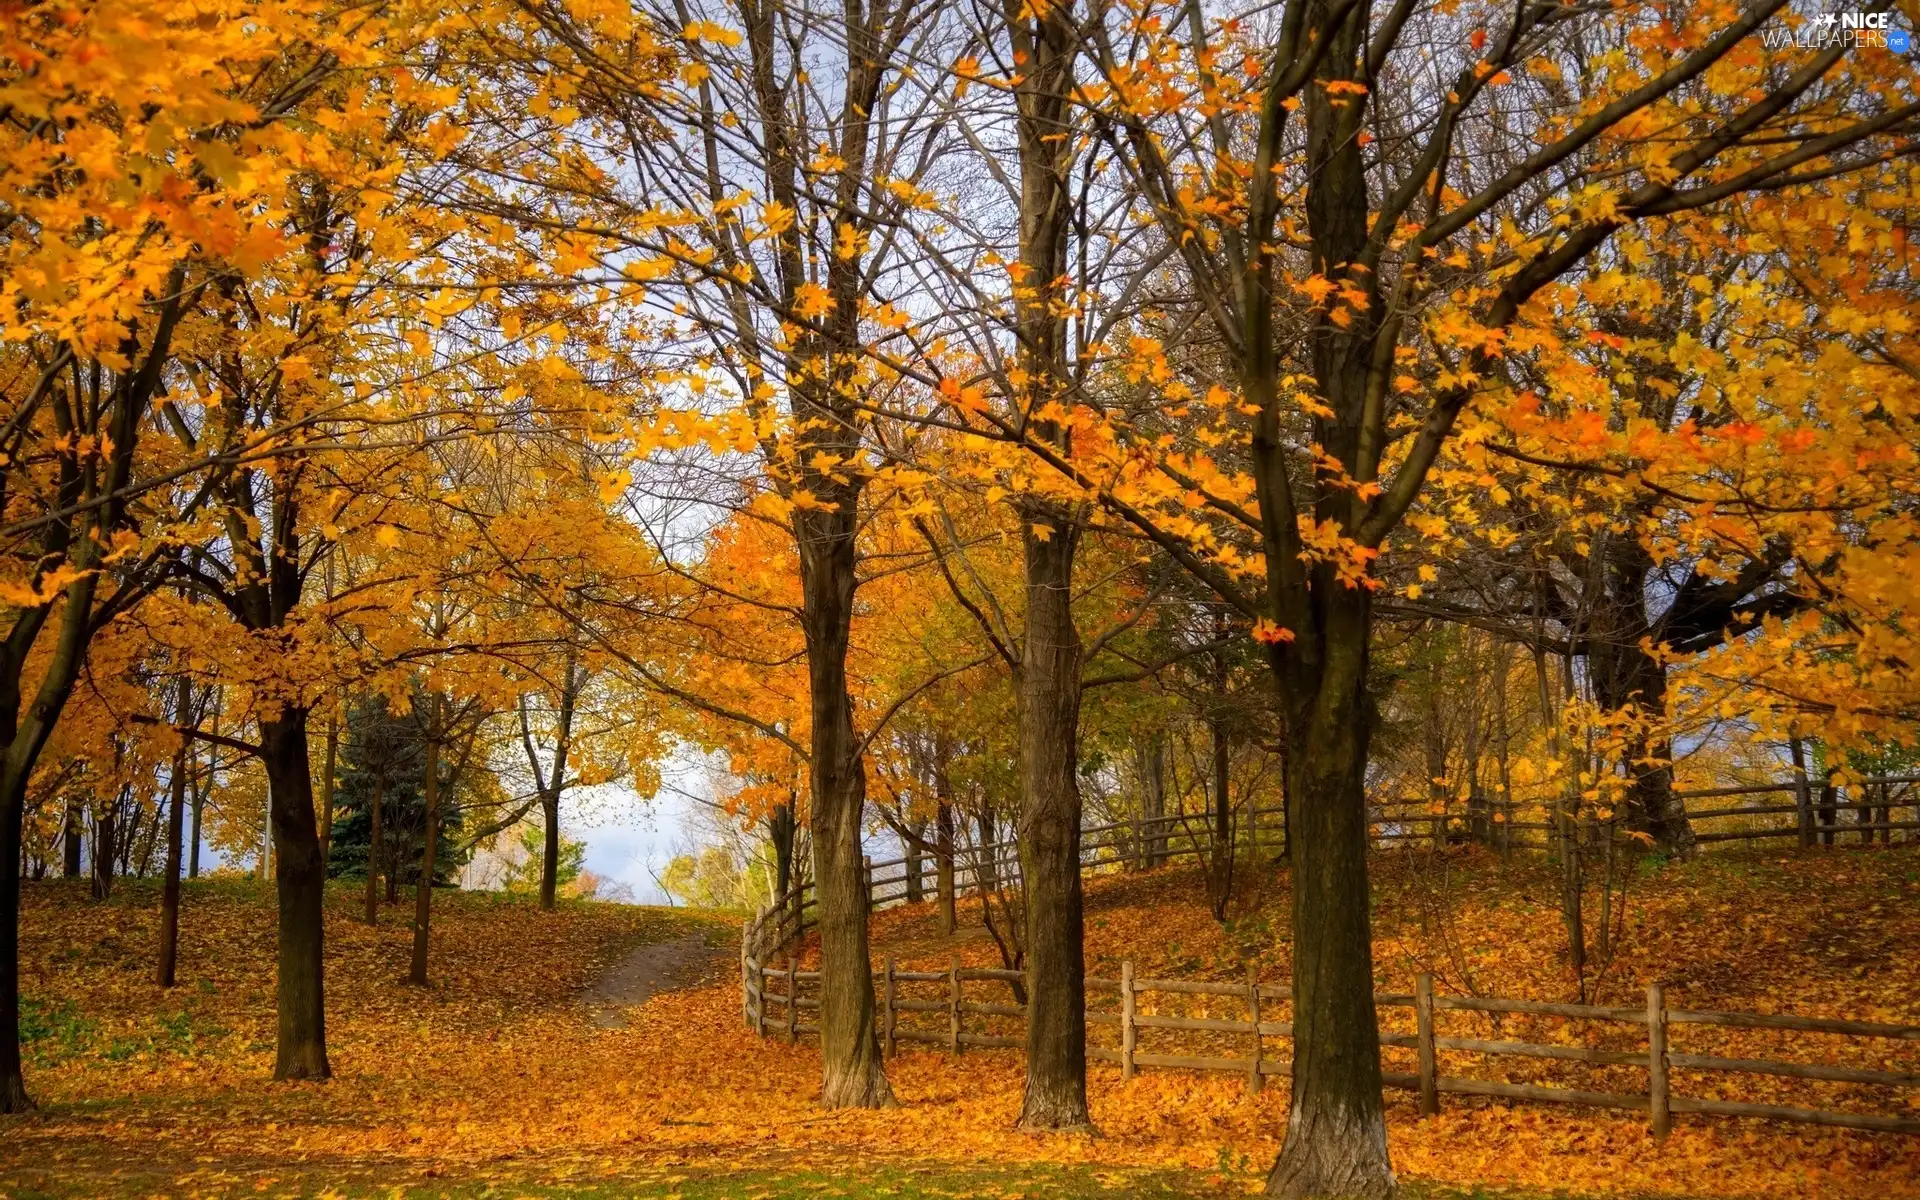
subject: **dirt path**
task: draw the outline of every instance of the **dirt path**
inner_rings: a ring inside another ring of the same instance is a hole
[[[696,934],[674,940],[640,946],[593,983],[581,997],[596,1027],[616,1029],[625,1025],[625,1009],[642,1005],[656,993],[688,986],[708,977],[726,955],[725,951],[711,945],[702,935]]]

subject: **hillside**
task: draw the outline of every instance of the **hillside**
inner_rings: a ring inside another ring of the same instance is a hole
[[[1613,937],[1588,972],[1588,1003],[1642,1005],[1648,982],[1664,983],[1672,1008],[1804,1015],[1920,1026],[1920,858],[1905,846],[1810,855],[1720,853],[1685,863],[1649,864],[1615,898]],[[1656,1150],[1641,1115],[1446,1096],[1440,1117],[1419,1122],[1410,1093],[1389,1090],[1396,1166],[1416,1178],[1589,1189],[1598,1194],[1893,1196],[1920,1193],[1920,1139],[1735,1120],[1677,1119],[1673,1137]],[[1379,992],[1408,993],[1419,971],[1432,972],[1437,993],[1565,1002],[1579,995],[1566,956],[1554,868],[1543,860],[1457,848],[1437,856],[1424,848],[1374,859],[1375,978]],[[1291,972],[1286,870],[1244,870],[1227,923],[1212,920],[1197,867],[1091,878],[1086,901],[1088,976],[1113,979],[1130,959],[1138,977],[1244,982],[1249,963],[1268,981],[1284,982]],[[1285,1115],[1284,1080],[1250,1101],[1234,1076],[1146,1072],[1122,1087],[1112,1066],[1095,1065],[1096,1120],[1110,1137],[1210,1137],[1267,1162]],[[1846,1040],[1811,1034],[1689,1026],[1673,1032],[1675,1052],[1835,1064],[1920,1074],[1920,1043]],[[1675,1094],[1877,1113],[1920,1115],[1920,1091],[1767,1077],[1675,1073]],[[944,939],[930,905],[887,909],[876,918],[875,959],[894,956],[900,969],[942,970],[956,954],[967,966],[1002,966],[999,950],[978,923],[978,904],[963,907],[960,934]],[[1441,1034],[1629,1050],[1644,1047],[1644,1031],[1547,1017],[1442,1013]],[[1487,1059],[1442,1051],[1440,1073],[1593,1090],[1645,1091],[1644,1069],[1503,1058],[1491,1072]],[[1181,1053],[1245,1054],[1244,1038],[1145,1030],[1142,1043]],[[1151,1012],[1244,1019],[1245,1003],[1237,998],[1158,996]],[[1387,1070],[1413,1070],[1411,1049],[1389,1048]],[[1089,1011],[1114,1011],[1114,997],[1095,993]],[[1411,1031],[1413,1014],[1402,1009],[1384,1021]],[[1114,1045],[1113,1029],[1095,1028],[1092,1044]]]
[[[155,890],[135,882],[101,905],[68,885],[30,885],[25,893],[31,1076],[43,1109],[0,1127],[0,1196],[523,1195],[659,1196],[1210,1195],[1245,1193],[1271,1160],[1286,1112],[1283,1080],[1251,1098],[1239,1077],[1152,1070],[1125,1084],[1113,1067],[1095,1064],[1090,1079],[1098,1139],[1013,1133],[1021,1086],[1020,1054],[904,1048],[888,1069],[903,1107],[880,1112],[820,1112],[818,1049],[745,1030],[730,956],[736,917],[588,903],[544,915],[528,903],[464,894],[437,895],[432,989],[406,988],[407,907],[385,908],[377,930],[357,922],[357,892],[329,893],[329,1033],[336,1078],[326,1085],[272,1085],[272,898],[254,884],[218,881],[188,888],[181,986],[164,994],[149,981]],[[1623,1000],[1655,974],[1694,1004],[1920,1020],[1920,968],[1902,948],[1920,944],[1920,858],[1902,847],[1788,859],[1723,856],[1654,872],[1630,889],[1624,937],[1598,994]],[[1420,1122],[1406,1093],[1390,1093],[1394,1161],[1416,1200],[1492,1184],[1521,1197],[1920,1197],[1920,1139],[1739,1121],[1678,1120],[1672,1138],[1656,1147],[1639,1116],[1447,1098],[1441,1117]],[[1376,911],[1383,987],[1402,988],[1417,965],[1488,991],[1567,998],[1545,870],[1469,856],[1448,859],[1443,907],[1431,871],[1382,859]],[[1251,880],[1225,930],[1210,920],[1190,869],[1093,879],[1088,910],[1091,971],[1100,976],[1130,956],[1143,972],[1240,979],[1250,955],[1269,979],[1285,975],[1284,871]],[[611,1023],[597,1020],[581,993],[638,947],[692,935],[717,945],[710,983],[667,992]],[[996,963],[996,951],[965,908],[959,937],[940,938],[926,906],[879,914],[875,961]],[[1507,1036],[1570,1036],[1509,1022]],[[1880,1060],[1920,1070],[1911,1047]],[[1769,1091],[1824,1086],[1779,1079]]]

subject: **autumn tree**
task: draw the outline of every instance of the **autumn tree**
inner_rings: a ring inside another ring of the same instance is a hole
[[[300,200],[292,160],[312,162],[294,141],[347,148],[364,113],[361,97],[335,105],[338,134],[289,129],[297,115],[343,96],[322,97],[341,59],[361,60],[367,21],[332,21],[308,7],[242,2],[181,22],[157,6],[60,3],[13,15],[3,24],[10,99],[4,107],[5,296],[11,318],[7,357],[7,518],[16,561],[0,693],[7,755],[0,783],[0,857],[7,873],[0,951],[0,1107],[12,1112],[30,1105],[19,1075],[16,960],[17,888],[23,788],[70,694],[91,637],[114,615],[151,590],[171,555],[169,527],[205,504],[238,457],[263,451],[244,429],[213,453],[193,443],[177,454],[151,434],[178,411],[156,403],[177,384],[176,346],[204,321],[200,305],[293,253],[280,221]],[[26,667],[45,630],[54,633],[44,667],[31,679]],[[156,54],[174,64],[161,88],[147,67]]]
[[[532,96],[529,111],[560,114],[568,133],[550,165],[515,135],[499,139],[500,158],[484,159],[490,180],[466,202],[515,220],[564,246],[578,282],[592,287],[613,281],[671,314],[693,357],[689,382],[701,396],[713,385],[725,387],[662,424],[634,431],[637,462],[670,444],[674,428],[713,432],[716,453],[759,453],[772,486],[760,491],[763,508],[789,527],[796,546],[811,700],[805,756],[823,944],[824,1104],[868,1106],[891,1102],[880,1065],[861,891],[862,734],[855,728],[846,662],[860,558],[856,540],[878,471],[862,410],[865,393],[881,384],[868,366],[867,342],[891,320],[880,282],[900,253],[892,225],[915,202],[931,125],[916,76],[905,68],[923,46],[931,7],[909,0],[841,11],[783,3],[558,12],[542,5],[504,4],[497,29],[476,25],[475,44]],[[843,19],[833,63],[816,62],[818,24]],[[488,120],[506,131],[519,117],[496,110]],[[766,722],[747,720],[768,737],[795,740]]]
[[[1073,614],[1074,569],[1084,518],[1078,499],[1047,496],[1038,488],[1027,490],[1016,506],[1024,527],[1025,622],[1017,664],[1020,792],[1019,827],[1025,899],[1028,966],[1027,1081],[1019,1124],[1034,1129],[1084,1128],[1089,1124],[1085,1091],[1085,992],[1077,746],[1084,654]],[[1029,437],[1071,453],[1071,435],[1057,414],[1075,381],[1068,322],[1067,268],[1075,206],[1074,169],[1081,146],[1071,121],[1081,40],[1072,4],[1024,6],[1008,2],[999,16],[1013,96],[1019,197],[1017,255],[1011,275],[1013,360],[1006,373],[1007,397]]]
[[[570,756],[574,748],[574,729],[581,692],[587,681],[576,647],[569,640],[563,648],[557,681],[554,680],[550,748],[544,756],[536,743],[528,702],[523,695],[517,709],[528,767],[533,776],[542,816],[543,829],[539,894],[541,907],[550,910],[554,907],[561,865],[560,801],[569,783]]]
[[[1275,1196],[1370,1196],[1391,1194],[1372,994],[1363,785],[1375,558],[1416,499],[1474,397],[1504,389],[1504,362],[1549,338],[1550,297],[1616,235],[1757,192],[1843,178],[1899,148],[1915,113],[1908,77],[1841,48],[1765,51],[1756,33],[1785,8],[1781,2],[1680,18],[1534,7],[1508,13],[1404,2],[1385,7],[1300,0],[1284,7],[1269,43],[1172,9],[1096,29],[1112,153],[1177,251],[1196,314],[1232,363],[1217,402],[1228,427],[1241,405],[1250,413],[1248,478],[1224,479],[1125,453],[1126,431],[1115,430],[1116,477],[1033,436],[1020,439],[1031,454],[1087,486],[1252,621],[1267,650],[1286,727],[1295,888],[1295,1050],[1289,1133],[1268,1185]],[[1606,45],[1603,68],[1585,74],[1572,46]],[[1213,548],[1245,536],[1257,558],[1223,561]],[[1230,55],[1251,55],[1243,77],[1222,70]],[[1671,132],[1656,142],[1641,135],[1657,124]]]

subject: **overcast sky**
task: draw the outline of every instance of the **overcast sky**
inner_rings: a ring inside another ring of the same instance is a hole
[[[664,787],[657,796],[643,800],[624,784],[595,789],[591,797],[570,798],[562,807],[562,828],[566,835],[585,842],[585,869],[601,877],[628,885],[639,902],[654,904],[667,902],[655,881],[675,854],[684,852],[699,839],[694,829],[696,803],[680,791]]]

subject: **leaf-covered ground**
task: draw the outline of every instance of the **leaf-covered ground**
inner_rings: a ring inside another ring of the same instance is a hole
[[[662,1196],[666,1197],[1215,1195],[1246,1191],[1275,1150],[1286,1107],[1283,1082],[1252,1098],[1236,1077],[1148,1071],[1124,1085],[1113,1068],[1095,1065],[1090,1079],[1098,1139],[1015,1134],[1021,1075],[1017,1053],[904,1049],[888,1071],[904,1107],[884,1112],[824,1113],[813,1106],[818,1053],[743,1029],[728,948],[711,983],[657,996],[618,1028],[599,1028],[579,994],[634,946],[706,931],[724,946],[734,923],[666,910],[576,904],[554,914],[480,896],[437,896],[432,990],[406,988],[407,906],[386,909],[377,930],[358,924],[356,894],[329,895],[329,1022],[335,1081],[322,1085],[271,1085],[272,898],[249,886],[222,882],[188,890],[180,987],[165,995],[150,982],[156,895],[135,884],[100,906],[63,884],[28,887],[23,935],[29,1015],[29,1078],[42,1112],[0,1122],[0,1195],[175,1195]],[[1625,1002],[1656,975],[1689,1007],[1762,1008],[1920,1022],[1920,855],[1899,847],[1802,859],[1719,859],[1658,872],[1636,883],[1603,999]],[[1484,1185],[1503,1195],[1920,1197],[1920,1139],[1683,1117],[1666,1144],[1653,1143],[1638,1116],[1448,1099],[1442,1117],[1421,1123],[1404,1095],[1391,1094],[1395,1165],[1434,1200]],[[1446,988],[1566,999],[1549,876],[1482,860],[1451,862],[1444,889],[1431,871],[1383,868],[1378,915],[1383,985],[1397,990],[1420,965],[1447,975]],[[1241,979],[1252,950],[1269,978],[1286,969],[1279,880],[1254,877],[1229,929],[1210,921],[1189,870],[1093,881],[1088,915],[1093,973],[1110,975],[1123,955],[1146,973]],[[917,962],[995,962],[993,946],[975,931],[940,939],[925,909],[882,914],[878,948]],[[1740,1079],[1738,1094],[1807,1104],[1821,1095],[1799,1081]],[[1508,1026],[1502,1037],[1551,1041],[1555,1030]],[[1888,1110],[1887,1094],[1821,1098]],[[1875,1059],[1917,1070],[1911,1046]]]
[[[1615,901],[1611,955],[1589,981],[1590,1003],[1642,1006],[1648,982],[1662,982],[1671,1008],[1799,1014],[1920,1025],[1920,846],[1799,855],[1735,853],[1642,868]],[[1920,1138],[1683,1115],[1664,1144],[1650,1139],[1643,1115],[1443,1096],[1442,1115],[1422,1123],[1407,1092],[1388,1091],[1394,1162],[1403,1176],[1452,1183],[1571,1189],[1592,1195],[1920,1197]],[[1554,868],[1538,859],[1423,850],[1375,858],[1377,988],[1384,993],[1411,993],[1416,972],[1431,971],[1439,992],[1574,1001]],[[1244,981],[1249,962],[1269,981],[1288,978],[1291,958],[1285,872],[1243,867],[1227,924],[1212,920],[1197,870],[1177,868],[1091,880],[1087,903],[1089,975],[1113,979],[1128,958],[1142,977]],[[1238,1077],[1149,1070],[1122,1086],[1113,1067],[1094,1066],[1094,1118],[1111,1142],[1166,1156],[1209,1142],[1269,1162],[1285,1117],[1284,1080],[1252,1099]],[[1920,1044],[1690,1025],[1671,1029],[1674,1053],[1819,1062],[1920,1073]],[[1674,1073],[1674,1092],[1690,1096],[1920,1117],[1920,1092],[1759,1076]],[[888,911],[877,919],[876,954],[894,954],[900,969],[942,969],[956,953],[967,965],[1001,966],[994,943],[964,918],[958,939],[940,937],[933,912],[924,906]],[[1441,1053],[1441,1074],[1643,1095],[1644,1069]],[[1644,1050],[1644,1033],[1636,1027],[1510,1015],[1497,1024],[1476,1014],[1442,1012],[1441,1035]],[[961,1058],[977,1098],[1014,1113],[1019,1104],[1017,1055],[970,1052]],[[1245,1057],[1246,1037],[1142,1030],[1140,1049]],[[1237,998],[1143,996],[1141,1012],[1245,1019]],[[1415,1070],[1411,1050],[1387,1050],[1388,1069]],[[1386,1023],[1411,1032],[1410,1008],[1387,1011]],[[987,1059],[1008,1061],[1005,1077],[986,1076]],[[1268,1038],[1265,1053],[1284,1057],[1285,1041]],[[1097,995],[1090,1008],[1113,1010],[1118,999]],[[1116,1042],[1112,1028],[1095,1028],[1095,1042]],[[1589,921],[1598,922],[1598,894],[1589,897]],[[1111,1161],[1125,1152],[1110,1144],[1100,1154]]]

